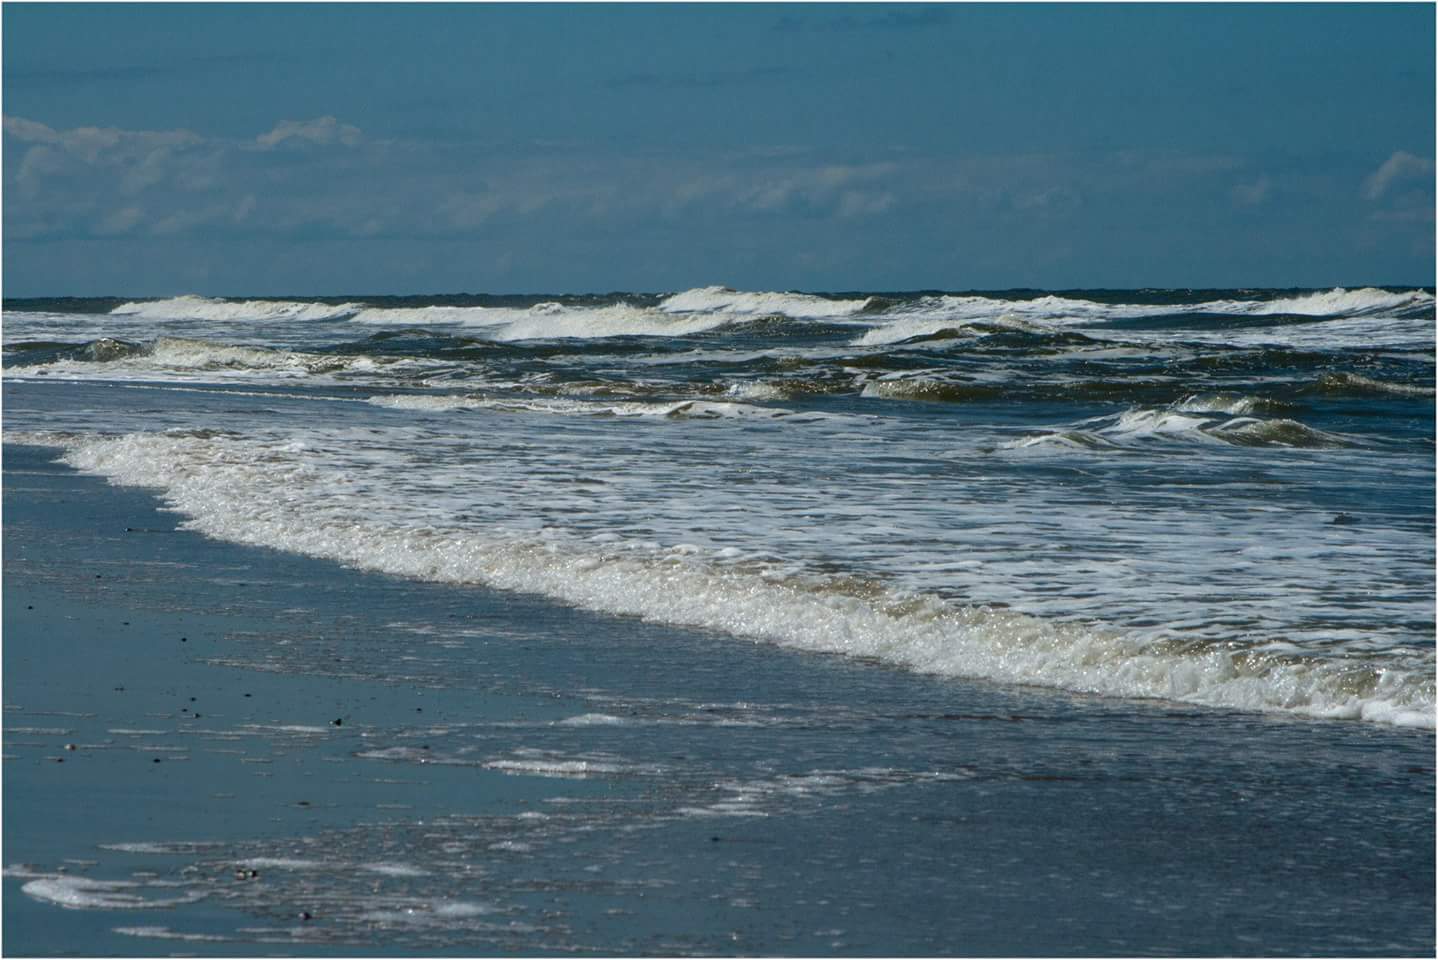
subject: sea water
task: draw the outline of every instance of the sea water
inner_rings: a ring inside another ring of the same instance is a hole
[[[811,723],[844,725],[911,696],[930,719],[977,689],[1083,698],[1102,716],[1170,710],[1188,739],[1277,720],[1276,757],[1300,754],[1285,737],[1352,748],[1355,728],[1431,752],[1434,723],[1434,298],[1431,290],[1393,289],[794,294],[710,287],[665,295],[7,301],[4,319],[5,442],[40,446],[74,469],[155,493],[190,530],[219,541],[325,561],[429,589],[496,591],[649,625],[644,656],[672,677],[694,668],[699,654],[664,631],[695,631],[717,643],[702,655],[744,663],[758,650],[785,651],[784,668],[828,676]],[[697,690],[684,709],[647,716],[640,691],[605,688],[531,744],[488,754],[452,744],[441,755],[402,741],[356,755],[375,762],[464,764],[500,774],[707,786],[677,793],[664,816],[690,820],[763,818],[792,802],[884,805],[897,790],[913,799],[984,774],[926,763],[924,746],[858,736],[815,748],[812,764],[763,774],[768,759],[694,768],[643,748],[652,728],[719,730]],[[376,646],[375,664],[437,635],[462,648],[467,637],[418,614]],[[721,709],[738,731],[784,729],[794,719],[760,696],[758,710]],[[27,887],[34,897],[127,897],[127,887]],[[425,914],[483,928],[488,907],[466,903]],[[1216,758],[1154,742],[1163,763],[1213,765]],[[1116,720],[1090,735],[1123,754],[1131,732]],[[1431,944],[1431,925],[1388,942]],[[946,953],[940,929],[912,947]],[[1149,788],[1115,788],[1128,810]],[[1316,824],[1351,801],[1309,812]],[[849,665],[833,678],[823,654]]]
[[[320,301],[178,299],[141,302],[14,302],[5,315],[6,380],[113,382],[105,417],[83,410],[7,419],[9,438],[54,441],[72,466],[156,489],[203,533],[408,576],[545,594],[571,604],[812,650],[872,658],[919,671],[1098,693],[1433,728],[1433,295],[1417,290],[1118,292],[1095,295],[802,295],[705,288],[667,297],[620,295],[541,301],[475,297]]]

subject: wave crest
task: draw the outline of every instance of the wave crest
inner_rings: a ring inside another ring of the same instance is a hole
[[[1320,377],[1317,385],[1320,392],[1339,394],[1370,395],[1382,395],[1433,398],[1436,390],[1430,386],[1383,381],[1348,372],[1325,374]]]
[[[1368,287],[1354,290],[1342,288],[1261,302],[1249,308],[1247,312],[1257,315],[1292,314],[1318,317],[1367,315],[1386,312],[1433,309],[1435,301],[1433,295],[1423,290],[1413,290],[1399,293]]]
[[[363,305],[355,303],[330,304],[319,302],[299,302],[261,299],[240,301],[208,298],[195,295],[187,295],[163,300],[127,302],[110,310],[111,315],[154,321],[196,320],[249,322],[264,321],[319,321],[345,319],[359,312]]]
[[[1240,446],[1268,446],[1316,449],[1349,447],[1358,444],[1353,438],[1317,429],[1288,418],[1264,419],[1245,415],[1233,416],[1228,414],[1257,408],[1261,400],[1240,397],[1224,400],[1187,399],[1166,407],[1130,409],[1121,414],[1094,418],[1065,429],[1023,438],[1005,445],[1010,449],[1045,447],[1121,448],[1152,441],[1219,442]]]
[[[863,299],[837,300],[816,295],[793,292],[741,292],[722,286],[710,286],[673,294],[660,302],[658,309],[671,313],[685,313],[759,315],[773,314],[798,319],[840,319],[885,308],[888,302],[874,296]]]
[[[695,317],[675,316],[660,310],[621,303],[598,307],[569,306],[555,302],[545,302],[526,308],[436,306],[416,308],[369,308],[361,311],[352,318],[359,324],[387,326],[462,327],[485,339],[502,342],[559,339],[592,339],[629,336],[646,337],[690,336],[712,330],[728,322],[728,318],[707,316]]]

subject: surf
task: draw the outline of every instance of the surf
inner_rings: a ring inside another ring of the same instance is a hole
[[[1163,699],[1214,707],[1433,728],[1434,716],[1433,657],[1416,650],[1375,652],[1365,657],[1325,657],[1264,647],[1157,639],[1093,623],[1056,622],[1010,610],[964,605],[843,574],[797,574],[761,561],[733,562],[695,548],[649,546],[621,550],[551,528],[542,535],[396,523],[403,513],[334,493],[349,486],[345,477],[306,455],[306,443],[273,444],[226,437],[136,434],[109,439],[27,435],[14,441],[60,445],[65,463],[118,484],[153,488],[192,528],[210,537],[293,552],[398,576],[536,594],[594,611],[720,632],[736,638],[874,661],[923,673],[1045,687],[1109,697]]]

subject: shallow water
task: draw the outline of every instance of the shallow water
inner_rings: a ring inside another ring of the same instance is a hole
[[[6,951],[15,953],[226,954],[599,954],[1420,955],[1433,945],[1433,770],[1428,732],[976,683],[615,618],[491,590],[357,572],[297,556],[202,539],[134,494],[47,464],[51,450],[6,447]]]

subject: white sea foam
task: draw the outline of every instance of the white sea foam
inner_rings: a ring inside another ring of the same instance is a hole
[[[1263,410],[1270,405],[1264,398],[1229,394],[1196,394],[1188,397],[1173,405],[1172,409],[1181,412],[1204,413],[1223,413],[1236,416],[1246,416]]]
[[[390,761],[411,762],[424,764],[435,763],[450,765],[473,765],[473,761],[457,760],[451,757],[443,757],[425,749],[403,746],[397,746],[359,751],[354,756],[364,759],[374,759]]]
[[[428,328],[461,328],[472,335],[501,342],[556,339],[588,339],[631,336],[660,337],[686,336],[711,330],[728,322],[725,318],[708,316],[686,317],[621,303],[603,306],[572,306],[550,302],[526,308],[471,307],[375,308],[362,310],[354,316],[354,322],[374,326],[420,326]]]
[[[450,364],[426,359],[314,353],[216,342],[208,339],[165,336],[147,344],[105,352],[91,360],[65,360],[7,369],[6,379],[90,380],[210,382],[217,381],[272,382],[389,380],[397,375],[417,378],[449,369]]]
[[[550,528],[542,533],[395,525],[375,502],[333,495],[346,481],[304,451],[225,438],[142,435],[67,441],[66,462],[122,484],[156,487],[200,531],[217,538],[293,551],[398,575],[537,593],[588,608],[670,624],[703,627],[799,648],[871,658],[925,672],[1034,684],[1117,696],[1165,698],[1213,705],[1434,726],[1432,658],[1415,652],[1381,660],[1260,655],[1234,644],[1173,643],[1138,632],[1051,621],[1011,611],[957,606],[939,599],[831,578],[782,575],[780,568],[716,562],[667,552],[658,544],[617,552]],[[560,775],[598,772],[606,759],[519,757],[494,761],[495,769]],[[1173,412],[1131,416],[1122,429],[1189,431],[1191,418]]]
[[[498,907],[483,903],[450,900],[426,901],[406,899],[397,906],[386,905],[359,913],[358,919],[372,923],[402,925],[408,927],[433,927],[453,930],[457,924],[462,928],[467,925],[474,926],[477,918],[489,916],[502,911]],[[506,924],[504,929],[510,932],[526,928],[518,924]]]
[[[123,910],[168,908],[202,899],[206,894],[199,892],[179,897],[147,897],[136,891],[144,889],[141,883],[130,881],[104,881],[79,876],[55,875],[29,881],[22,886],[21,891],[36,899],[72,909],[110,909]]]
[[[488,915],[495,913],[499,908],[489,904],[461,901],[439,901],[432,905],[432,912],[437,916],[447,918],[464,918]]]
[[[360,869],[370,872],[392,877],[420,877],[429,875],[427,871],[409,864],[386,862],[360,864]]]
[[[114,932],[123,935],[145,938],[191,942],[227,942],[230,938],[222,935],[175,931],[163,925],[115,926]]]
[[[901,303],[872,320],[876,326],[855,341],[856,345],[886,345],[918,337],[931,337],[948,329],[958,335],[973,336],[983,331],[970,329],[975,325],[1033,332],[1102,323],[1109,320],[1162,314],[1194,309],[1137,304],[1106,304],[1087,300],[1050,295],[1024,300],[999,299],[980,296],[958,296],[945,295],[919,298]]]
[[[231,345],[196,339],[163,337],[156,340],[144,355],[151,365],[185,369],[199,369],[213,367],[308,370],[314,365],[343,365],[342,358],[324,357],[288,351]]]
[[[853,342],[859,346],[884,346],[918,338],[932,338],[947,331],[957,337],[974,337],[996,328],[1031,333],[1077,328],[1086,329],[1114,320],[1188,312],[1201,308],[1193,305],[1114,304],[1050,295],[1024,300],[999,299],[980,296],[960,296],[942,295],[904,301],[870,321],[876,325]]]
[[[1206,418],[1188,415],[1167,409],[1133,409],[1125,412],[1101,431],[1105,436],[1119,441],[1159,436],[1176,436],[1188,439],[1208,439],[1209,435],[1202,428],[1210,423]]]
[[[625,772],[626,768],[617,764],[586,760],[521,760],[502,759],[485,762],[484,767],[506,773],[565,778],[585,778],[595,776],[612,775]]]
[[[1251,305],[1246,301],[1225,301],[1224,305],[1235,304],[1231,308],[1256,315],[1293,314],[1320,317],[1366,315],[1412,309],[1433,308],[1434,296],[1423,289],[1397,293],[1375,288],[1352,289],[1336,288],[1329,291],[1259,302]]]
[[[1055,431],[1014,440],[1004,445],[1010,449],[1045,447],[1102,449],[1108,447],[1125,447],[1154,440],[1216,443],[1220,442],[1243,446],[1267,446],[1313,448],[1332,448],[1358,445],[1362,442],[1356,438],[1313,428],[1295,420],[1284,418],[1269,419],[1241,415],[1262,406],[1258,398],[1212,395],[1205,397],[1191,397],[1165,408],[1134,408],[1119,414],[1088,419]]]
[[[968,328],[974,320],[940,317],[905,317],[870,330],[852,341],[859,346],[869,346],[893,344],[921,337],[931,337],[945,331],[952,331],[957,335],[975,337],[979,332]]]
[[[349,303],[334,305],[323,303],[257,299],[240,301],[208,298],[193,294],[164,300],[128,302],[112,309],[111,316],[147,321],[197,320],[245,322],[266,321],[293,321],[308,322],[340,319],[351,316],[363,308],[361,304]]]
[[[974,324],[1006,326],[1030,331],[1060,328],[1079,328],[1098,333],[1108,321],[1190,314],[1214,314],[1258,317],[1280,315],[1304,316],[1327,322],[1241,330],[1203,331],[1183,336],[1204,342],[1273,344],[1297,347],[1405,345],[1432,340],[1433,295],[1421,290],[1395,293],[1374,288],[1355,290],[1337,289],[1273,300],[1237,299],[1171,304],[1108,303],[1051,295],[1024,300],[997,299],[979,296],[937,296],[905,301],[871,320],[876,326],[855,340],[856,345],[887,345],[948,330],[964,336]],[[1152,339],[1153,333],[1126,331],[1123,335],[1141,340]],[[1157,336],[1168,341],[1177,334],[1165,331]],[[1392,321],[1374,326],[1374,318]]]
[[[709,286],[674,294],[659,303],[659,309],[670,313],[762,316],[777,315],[798,319],[838,319],[849,318],[873,306],[873,298],[841,300],[794,292],[744,292],[721,286]]]
[[[98,845],[103,849],[121,852],[158,855],[173,855],[190,852],[191,847],[183,844],[142,842],[123,842]]]
[[[254,857],[239,861],[237,865],[249,869],[278,869],[290,871],[308,871],[329,868],[333,866],[324,862],[305,858],[283,857]]]
[[[731,384],[725,392],[730,396],[743,400],[762,402],[787,399],[792,395],[791,390],[781,382],[757,381],[748,381]]]
[[[559,725],[570,726],[617,726],[629,723],[625,718],[601,713],[588,713],[567,718],[558,722]]]

